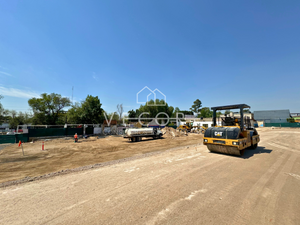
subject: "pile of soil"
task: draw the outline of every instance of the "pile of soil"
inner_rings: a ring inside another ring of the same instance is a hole
[[[163,137],[166,138],[174,138],[183,136],[187,136],[187,134],[188,133],[180,132],[177,130],[171,127],[166,127],[161,130],[163,134]]]

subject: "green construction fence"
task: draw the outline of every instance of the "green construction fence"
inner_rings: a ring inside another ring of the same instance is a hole
[[[12,143],[16,143],[16,140],[15,135],[0,135],[0,144]]]
[[[19,143],[19,141],[24,142],[28,142],[29,141],[29,137],[28,133],[25,133],[21,134],[15,134],[15,143]]]
[[[298,128],[296,127],[300,128],[300,123],[264,123],[264,126],[267,127],[283,127]]]
[[[82,135],[83,133],[83,128],[41,128],[39,129],[28,129],[29,138],[30,137],[38,137],[63,136],[71,136],[75,134],[76,132],[78,135]]]

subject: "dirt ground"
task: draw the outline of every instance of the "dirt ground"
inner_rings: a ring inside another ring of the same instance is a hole
[[[204,145],[196,145],[163,152],[143,158],[113,165],[55,177],[0,189],[0,224],[150,224],[254,224],[300,224],[300,129],[258,129],[262,139],[257,150],[246,150],[244,157],[237,157],[214,153],[210,153]],[[124,146],[133,147],[130,143],[122,142]],[[148,141],[155,146],[159,143],[155,141]],[[136,144],[143,150],[142,142]],[[164,143],[170,140],[157,140]],[[163,148],[168,148],[166,143]]]
[[[34,177],[58,171],[109,161],[120,159],[155,151],[159,151],[175,147],[193,144],[202,143],[202,135],[198,134],[190,134],[187,136],[173,137],[167,133],[163,139],[144,138],[141,142],[132,142],[119,136],[104,136],[97,139],[97,137],[91,137],[87,139],[79,139],[79,143],[74,143],[74,140],[70,138],[66,141],[65,138],[44,141],[45,147],[45,151],[42,151],[42,140],[31,143],[24,143],[23,148],[24,148],[25,156],[23,156],[21,147],[18,147],[18,144],[13,144],[6,147],[2,150],[0,150],[0,183],[13,180],[20,179],[26,177]]]

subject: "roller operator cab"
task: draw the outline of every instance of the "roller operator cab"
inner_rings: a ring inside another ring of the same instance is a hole
[[[221,106],[212,108],[213,112],[213,126],[206,129],[203,140],[203,144],[212,152],[214,152],[240,156],[244,154],[246,148],[253,149],[257,148],[258,142],[261,140],[256,130],[251,124],[250,118],[244,117],[244,108],[250,108],[250,106],[243,104],[239,104],[237,105]],[[235,117],[232,115],[226,115],[222,117],[218,118],[218,124],[217,121],[217,110],[230,110],[233,109],[240,109],[240,117]]]

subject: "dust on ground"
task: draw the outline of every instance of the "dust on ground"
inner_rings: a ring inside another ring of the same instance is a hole
[[[0,151],[0,183],[24,178],[25,177],[34,177],[63,170],[104,162],[126,158],[150,152],[160,151],[176,147],[194,144],[201,144],[203,136],[198,134],[178,135],[174,138],[169,131],[165,133],[164,138],[154,140],[150,138],[145,138],[140,142],[132,142],[120,136],[91,137],[87,139],[79,139],[79,143],[74,143],[74,140],[70,138],[64,138],[48,140],[44,140],[45,150],[42,151],[42,139],[33,143],[24,143],[23,145],[25,156],[23,156],[21,147],[18,147],[18,144],[13,144]]]

